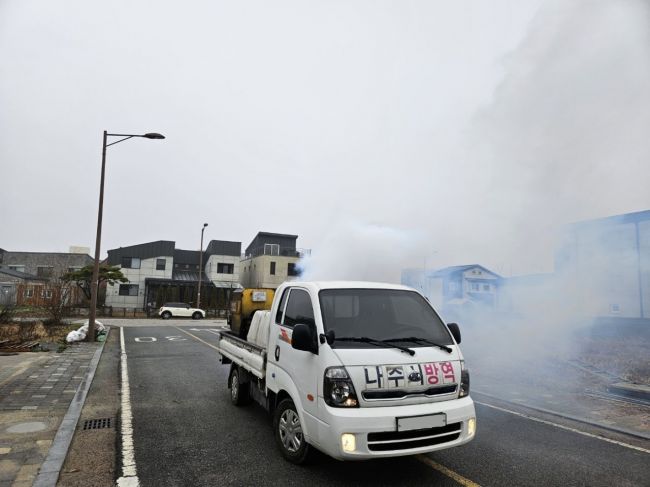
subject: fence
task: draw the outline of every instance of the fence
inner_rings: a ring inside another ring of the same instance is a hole
[[[158,318],[158,308],[132,308],[110,307],[97,307],[97,317],[130,318]],[[227,319],[229,314],[229,309],[206,309],[206,317]],[[88,308],[78,308],[79,316],[88,316]]]

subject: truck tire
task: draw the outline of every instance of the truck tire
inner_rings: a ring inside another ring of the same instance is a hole
[[[239,406],[244,406],[250,402],[249,383],[242,383],[240,380],[240,373],[237,367],[233,367],[230,377],[231,401],[234,405]]]
[[[281,401],[275,410],[273,419],[274,435],[278,446],[285,459],[294,464],[302,464],[308,461],[312,448],[305,440],[300,419],[295,406],[292,400],[287,398]]]

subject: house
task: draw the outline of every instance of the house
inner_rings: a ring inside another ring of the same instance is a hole
[[[402,284],[412,287],[423,293],[437,309],[479,307],[485,309],[496,310],[498,303],[498,292],[501,276],[478,264],[447,267],[433,271],[421,269],[405,269],[402,273]]]
[[[611,317],[633,319],[650,319],[650,210],[641,211],[574,223],[567,226],[555,253],[555,274],[572,301],[572,306],[586,316],[597,317]]]
[[[73,253],[43,252],[33,252],[11,251],[0,249],[0,265],[6,268],[48,280],[57,279],[68,272],[78,270],[87,265],[91,265],[95,261],[90,255]]]
[[[87,254],[75,253],[9,251],[0,248],[0,304],[15,304],[19,306],[45,306],[53,296],[60,295],[60,285],[59,278],[69,272],[77,270],[93,263],[94,259]],[[84,298],[83,293],[73,286],[66,294],[66,303],[73,305],[81,303]]]
[[[226,307],[232,289],[239,287],[239,262],[241,254],[241,243],[216,240],[210,241],[202,256],[200,251],[177,249],[174,241],[166,241],[162,240],[108,250],[108,265],[118,266],[129,282],[106,287],[106,305],[115,307],[143,309],[149,306],[155,308],[167,301],[176,301],[197,304],[199,280],[201,283],[201,307],[213,309]]]
[[[259,232],[245,250],[245,254],[241,261],[241,284],[245,287],[268,288],[276,288],[285,281],[297,278],[300,274],[298,262],[304,255],[308,254],[309,250],[296,248],[297,236],[277,233]]]
[[[0,265],[0,306],[11,305],[16,305],[20,306],[27,305],[35,305],[40,304],[40,301],[51,298],[51,293],[45,292],[44,286],[47,280],[33,275],[11,269]]]

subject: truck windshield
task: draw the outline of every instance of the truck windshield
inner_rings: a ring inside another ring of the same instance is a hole
[[[330,289],[320,291],[319,295],[324,327],[325,331],[333,330],[336,337],[368,337],[374,340],[389,340],[396,343],[400,338],[415,338],[427,340],[442,345],[454,344],[450,334],[438,315],[422,296],[412,291],[385,289]],[[377,344],[353,340],[334,341],[333,348],[376,348]],[[432,346],[424,341],[415,342],[411,341],[400,343],[411,348]]]

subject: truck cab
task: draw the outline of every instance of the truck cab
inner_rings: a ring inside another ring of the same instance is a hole
[[[303,463],[313,447],[337,459],[352,460],[410,455],[462,445],[474,437],[476,425],[474,405],[469,395],[469,374],[459,347],[460,335],[457,325],[445,325],[426,299],[418,292],[405,286],[360,282],[289,282],[278,287],[270,312],[263,312],[268,321],[265,327],[255,326],[256,342],[264,345],[264,373],[258,361],[253,376],[232,362],[238,381],[228,383],[239,391],[243,385],[272,412],[276,442],[285,458],[295,463]],[[239,353],[231,343],[227,357],[236,359]],[[265,329],[269,332],[260,341],[259,329]],[[244,368],[253,361],[239,361]],[[240,385],[241,371],[246,379]]]

